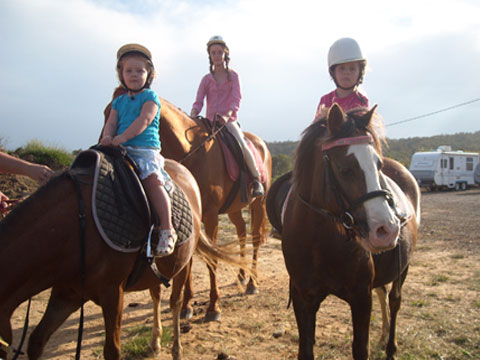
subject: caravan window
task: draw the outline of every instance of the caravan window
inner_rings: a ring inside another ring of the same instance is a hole
[[[447,168],[447,159],[440,159],[440,166],[442,169]]]
[[[473,158],[471,157],[467,157],[466,160],[466,170],[469,171],[473,171]]]
[[[452,170],[454,169],[454,159],[455,158],[451,157],[449,159],[449,169]]]

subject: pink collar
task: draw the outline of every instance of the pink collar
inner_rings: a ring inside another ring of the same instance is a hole
[[[330,149],[334,147],[351,145],[360,144],[364,144],[373,143],[373,139],[371,135],[365,135],[367,136],[362,136],[346,138],[341,138],[329,143],[323,144],[322,147],[322,151]]]

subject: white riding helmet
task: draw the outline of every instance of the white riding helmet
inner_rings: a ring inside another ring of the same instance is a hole
[[[222,36],[216,35],[214,36],[212,36],[207,43],[207,50],[211,45],[218,44],[223,46],[228,49],[228,47],[225,41],[224,41]]]
[[[333,43],[329,50],[328,57],[328,68],[330,69],[332,66],[344,63],[352,62],[357,61],[366,61],[362,54],[361,50],[358,44],[354,39],[350,38],[341,38]]]

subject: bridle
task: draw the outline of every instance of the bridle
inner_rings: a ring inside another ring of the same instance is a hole
[[[364,194],[354,201],[350,201],[346,195],[345,191],[340,185],[332,169],[331,160],[328,151],[332,148],[342,146],[347,146],[355,144],[369,144],[373,143],[373,139],[371,135],[341,138],[331,142],[322,145],[323,156],[325,169],[325,183],[329,185],[335,197],[337,202],[341,208],[341,215],[335,214],[329,210],[320,208],[312,204],[298,192],[298,198],[302,203],[315,212],[323,216],[329,217],[336,222],[342,224],[347,231],[361,235],[361,230],[357,223],[353,214],[357,208],[367,201],[377,197],[384,197],[389,205],[394,211],[397,216],[400,216],[397,210],[394,199],[390,191],[386,189],[386,184],[383,184],[384,188],[370,192]]]

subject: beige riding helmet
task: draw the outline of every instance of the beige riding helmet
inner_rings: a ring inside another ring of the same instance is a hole
[[[352,62],[357,61],[366,61],[362,54],[360,47],[354,39],[350,38],[341,38],[333,43],[329,50],[328,55],[328,68],[330,69],[332,66],[344,63]]]
[[[124,56],[127,54],[132,53],[138,53],[144,56],[149,60],[152,61],[152,55],[150,51],[144,46],[139,44],[133,43],[129,44],[127,44],[122,46],[117,52],[117,61],[118,61]]]

